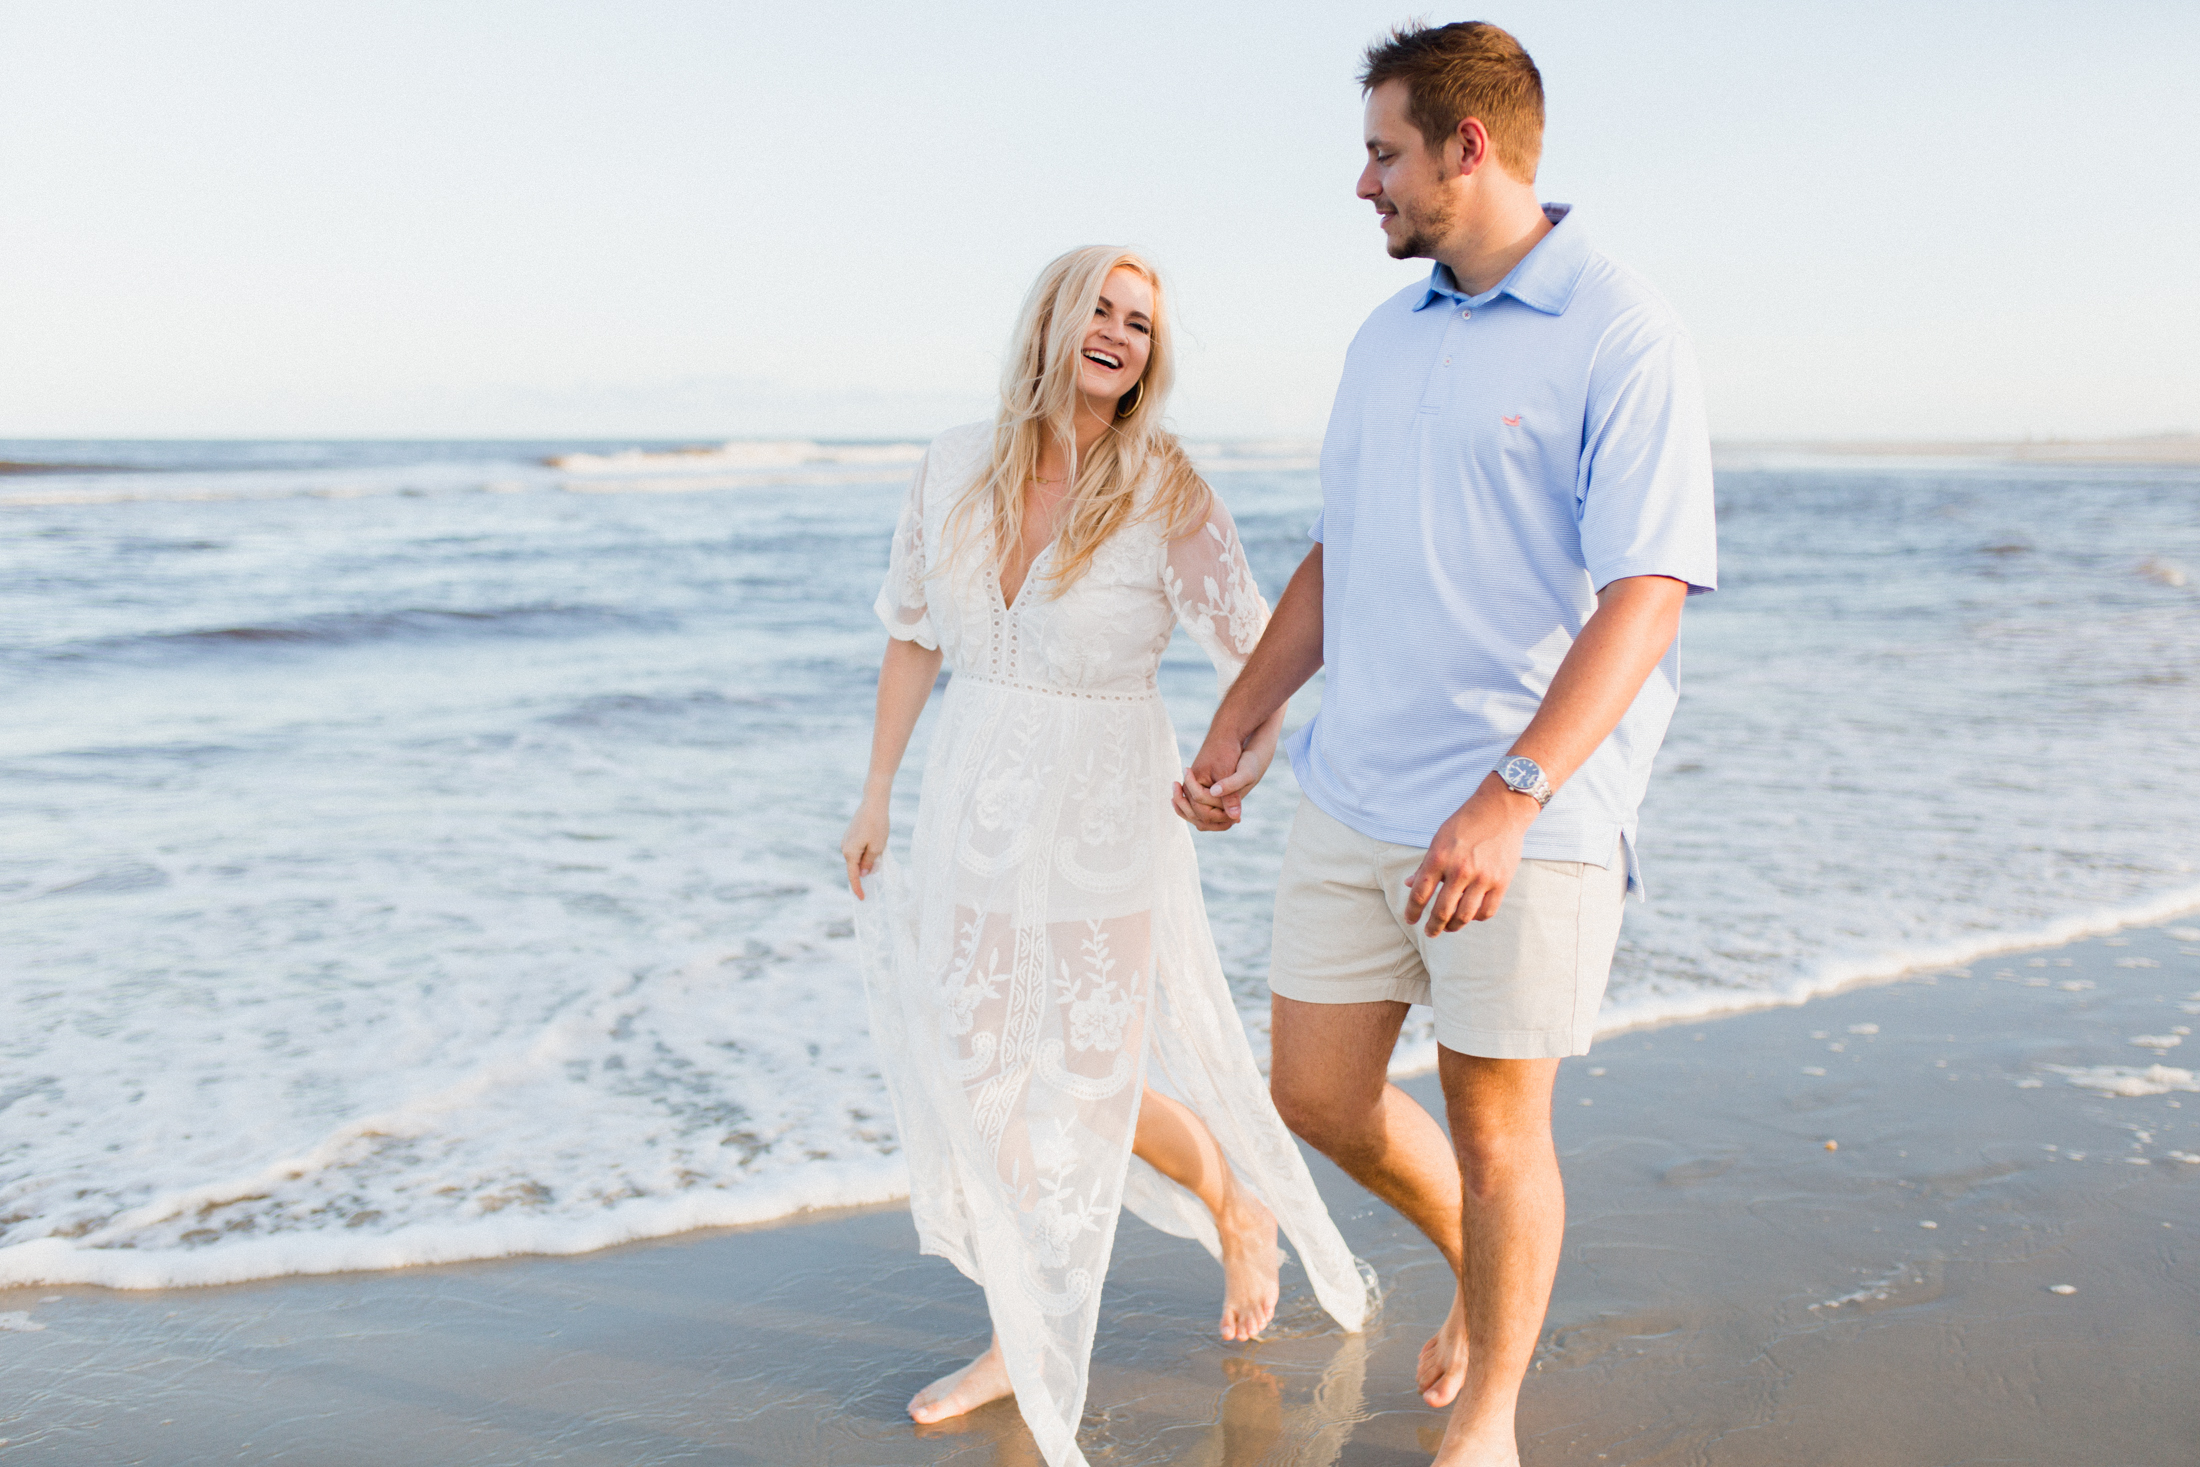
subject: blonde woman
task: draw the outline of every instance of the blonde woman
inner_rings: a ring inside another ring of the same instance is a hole
[[[858,911],[874,1036],[897,1111],[921,1242],[985,1288],[995,1338],[983,1356],[917,1393],[908,1410],[920,1423],[943,1419],[1012,1393],[1050,1465],[1074,1464],[1099,1298],[1121,1207],[1208,1248],[1224,1265],[1223,1339],[1250,1340],[1268,1325],[1278,1298],[1277,1222],[1298,1250],[1321,1304],[1348,1330],[1362,1324],[1368,1292],[1267,1094],[1221,972],[1203,907],[1192,840],[1171,809],[1179,746],[1154,685],[1157,662],[1180,621],[1214,661],[1225,690],[1256,643],[1268,617],[1227,513],[1160,422],[1173,374],[1164,293],[1153,267],[1125,249],[1092,246],[1055,259],[1031,290],[1016,328],[994,421],[950,430],[933,441],[910,489],[876,608],[891,635],[880,674],[871,769],[842,848]],[[907,866],[886,862],[890,786],[943,659],[953,673],[933,736]],[[1282,714],[1258,733],[1229,792],[1265,772]]]

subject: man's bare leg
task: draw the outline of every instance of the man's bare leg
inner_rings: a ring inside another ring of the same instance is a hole
[[[1401,1002],[1318,1004],[1273,997],[1271,1091],[1281,1115],[1292,1130],[1424,1232],[1444,1256],[1456,1279],[1462,1274],[1460,1165],[1441,1127],[1427,1111],[1387,1079],[1387,1068],[1409,1005]],[[1429,1405],[1446,1406],[1456,1398],[1468,1373],[1468,1330],[1460,1291],[1456,1286],[1446,1322],[1422,1348],[1416,1382]]]
[[[995,1335],[986,1351],[968,1365],[927,1385],[913,1396],[907,1406],[908,1414],[919,1423],[928,1424],[954,1417],[1013,1393],[1001,1350],[999,1338]]]
[[[1143,1094],[1134,1140],[1134,1154],[1198,1196],[1213,1215],[1219,1233],[1225,1277],[1225,1298],[1219,1329],[1224,1340],[1252,1340],[1272,1320],[1279,1294],[1280,1253],[1276,1245],[1277,1223],[1269,1208],[1239,1183],[1210,1131],[1191,1109],[1149,1088]]]
[[[1470,1356],[1468,1375],[1435,1460],[1439,1467],[1518,1467],[1514,1417],[1518,1393],[1545,1319],[1563,1236],[1565,1199],[1551,1132],[1550,1099],[1559,1062],[1554,1059],[1500,1060],[1472,1057],[1439,1047],[1439,1068],[1462,1182],[1465,1255],[1461,1273]]]

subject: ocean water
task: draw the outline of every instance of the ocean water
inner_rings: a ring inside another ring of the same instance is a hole
[[[880,632],[868,610],[915,445],[746,445],[674,457],[613,444],[15,444],[0,459],[76,468],[0,475],[0,1278],[141,1287],[603,1246],[621,1240],[899,1195],[901,1169],[868,1038],[836,843],[861,785]],[[1606,1016],[1613,1026],[1757,1005],[2200,904],[2200,471],[1765,459],[1721,469],[1722,587],[1686,614],[1683,699],[1642,824],[1649,899],[1630,912]],[[1257,1046],[1264,1049],[1268,900],[1295,791],[1280,765],[1239,830],[1199,840],[1215,934]],[[1308,444],[1202,448],[1272,597],[1296,562],[1318,493]],[[1213,704],[1212,672],[1181,638],[1163,666],[1164,692],[1189,748]],[[1402,1069],[1431,1058],[1421,1030],[1401,1044]]]

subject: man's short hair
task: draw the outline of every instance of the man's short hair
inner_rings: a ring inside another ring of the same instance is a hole
[[[1540,155],[1545,110],[1540,75],[1528,53],[1509,32],[1486,22],[1461,22],[1433,28],[1410,21],[1367,49],[1359,78],[1365,92],[1394,79],[1407,84],[1408,114],[1432,150],[1454,135],[1464,118],[1479,117],[1489,135],[1497,160],[1507,173],[1525,183],[1534,182]]]

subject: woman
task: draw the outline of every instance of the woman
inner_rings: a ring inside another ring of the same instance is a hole
[[[873,1027],[900,1124],[921,1243],[985,1287],[995,1335],[987,1352],[911,1400],[912,1417],[934,1422],[1012,1392],[1049,1463],[1074,1465],[1098,1300],[1122,1204],[1163,1230],[1199,1240],[1224,1263],[1223,1338],[1251,1339],[1267,1325],[1277,1301],[1277,1221],[1298,1249],[1322,1304],[1348,1330],[1363,1322],[1367,1289],[1270,1102],[1224,982],[1204,913],[1192,840],[1169,810],[1179,746],[1155,689],[1155,667],[1179,620],[1214,660],[1225,689],[1255,645],[1267,615],[1228,516],[1160,422],[1173,371],[1162,289],[1152,267],[1121,248],[1089,247],[1056,259],[1039,278],[1021,312],[995,421],[948,431],[933,442],[909,492],[876,608],[892,636],[881,669],[873,750],[864,798],[842,844],[858,915]],[[932,741],[907,870],[884,865],[891,783],[944,656],[954,673]],[[1281,716],[1261,731],[1233,789],[1266,770]]]

